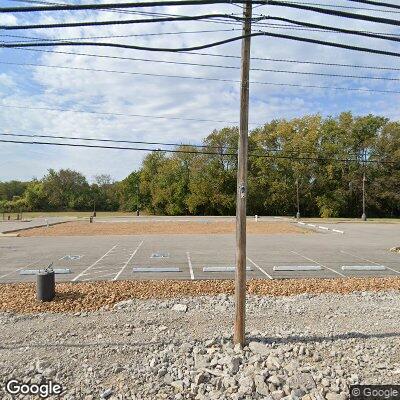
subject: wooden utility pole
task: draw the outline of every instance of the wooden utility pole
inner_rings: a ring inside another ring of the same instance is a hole
[[[237,196],[236,213],[236,264],[235,287],[235,312],[234,343],[239,344],[243,346],[245,342],[245,313],[246,291],[246,209],[247,187],[247,169],[248,147],[248,130],[249,108],[249,81],[250,59],[251,30],[252,4],[252,0],[247,0],[244,5],[243,14],[244,19],[243,28],[242,50],[241,83],[240,112],[240,124],[238,150]]]

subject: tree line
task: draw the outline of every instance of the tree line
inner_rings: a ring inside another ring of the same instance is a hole
[[[297,185],[299,190],[300,211],[303,216],[341,217],[360,217],[362,210],[362,183],[365,174],[366,204],[369,216],[386,217],[400,217],[400,123],[375,115],[353,116],[349,111],[336,117],[323,117],[319,115],[310,115],[299,118],[274,120],[251,131],[249,137],[248,194],[248,215],[294,215],[297,210]],[[235,211],[238,132],[238,127],[227,127],[214,131],[203,140],[202,147],[180,146],[177,153],[153,151],[145,157],[139,170],[133,172],[123,180],[116,182],[107,175],[97,175],[91,185],[80,172],[69,170],[50,170],[41,180],[0,182],[0,210],[8,212],[77,210],[134,211],[138,208],[151,214],[182,215],[233,215]]]

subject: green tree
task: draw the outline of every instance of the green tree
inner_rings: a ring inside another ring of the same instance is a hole
[[[61,210],[65,210],[69,209],[74,210],[90,210],[92,207],[92,202],[89,185],[85,177],[79,172],[68,169],[62,169],[57,172],[51,168],[43,179],[43,187],[48,203],[50,209]]]
[[[130,174],[124,179],[118,183],[119,205],[121,210],[128,211],[135,211],[138,207],[141,208],[140,199],[140,173],[137,171],[135,171]]]

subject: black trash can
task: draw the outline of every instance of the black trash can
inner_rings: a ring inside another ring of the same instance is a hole
[[[52,301],[55,296],[55,274],[53,270],[41,270],[37,275],[37,301]]]

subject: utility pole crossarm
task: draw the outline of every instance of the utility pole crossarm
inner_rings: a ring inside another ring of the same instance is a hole
[[[246,211],[247,189],[247,169],[248,147],[249,94],[249,84],[251,32],[252,4],[251,0],[249,0],[244,4],[243,15],[244,19],[243,26],[242,53],[241,80],[240,111],[240,124],[238,150],[237,196],[236,211],[236,264],[235,287],[235,314],[234,337],[234,343],[243,346],[245,342],[245,312],[246,290]]]

